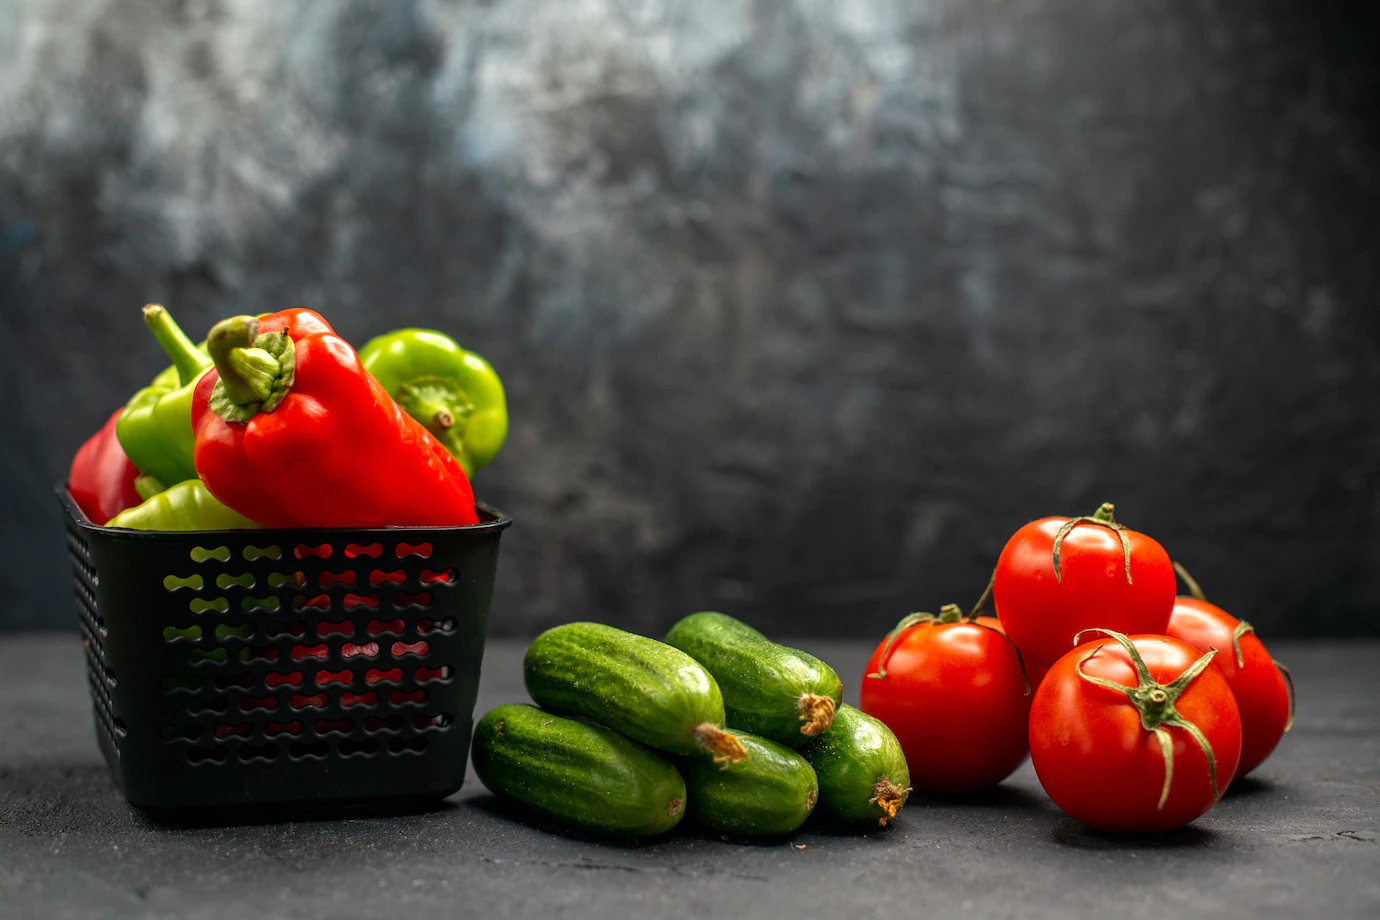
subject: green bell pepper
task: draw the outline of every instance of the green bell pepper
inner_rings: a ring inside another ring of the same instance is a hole
[[[128,402],[117,423],[117,436],[124,451],[140,472],[154,477],[164,483],[179,483],[197,477],[193,459],[194,439],[191,424],[191,403],[196,384],[207,369],[213,366],[209,355],[190,341],[163,306],[152,304],[143,307],[145,320],[173,362],[173,366],[160,373],[149,386],[137,392]]]
[[[425,426],[456,459],[469,477],[493,459],[504,443],[508,428],[505,391],[498,375],[483,357],[464,349],[446,334],[430,329],[404,328],[371,339],[359,352],[363,365],[410,415]]]
[[[150,531],[208,531],[232,529],[260,529],[260,525],[229,508],[214,497],[199,479],[191,479],[179,483],[116,515],[105,526]]]

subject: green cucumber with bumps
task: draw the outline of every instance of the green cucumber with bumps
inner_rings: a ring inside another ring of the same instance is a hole
[[[722,689],[729,725],[797,748],[827,729],[842,698],[842,684],[830,665],[805,652],[772,642],[766,636],[735,618],[716,612],[699,612],[686,617],[674,625],[666,637],[666,642],[690,655],[708,669]]]
[[[804,746],[800,752],[816,771],[820,791],[817,811],[820,817],[840,823],[878,823],[885,826],[903,806],[910,792],[910,772],[899,741],[889,728],[879,720],[845,704],[839,707],[830,728]]]
[[[743,732],[736,732],[749,754],[746,761],[719,768],[704,758],[683,761],[679,765],[686,784],[688,797],[687,821],[718,832],[742,836],[773,836],[792,833],[809,817],[817,802],[818,784],[814,770],[800,754],[781,744]]]
[[[690,756],[709,754],[720,764],[745,760],[748,752],[725,727],[725,710],[721,691],[710,672],[688,655],[661,642],[601,624],[578,621],[549,629],[531,643],[524,660],[524,683],[533,700],[549,711],[590,719],[649,746],[675,754]]]
[[[477,774],[487,788],[501,798],[578,829],[611,836],[633,837],[652,836],[671,830],[684,818],[687,787],[671,761],[607,728],[548,713],[527,704],[507,704],[489,711],[475,727],[471,756]]]

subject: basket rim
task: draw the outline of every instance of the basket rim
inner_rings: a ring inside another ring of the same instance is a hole
[[[231,536],[309,534],[320,537],[332,534],[362,534],[389,535],[435,533],[481,534],[501,532],[512,524],[512,518],[505,512],[476,500],[476,510],[483,516],[491,518],[472,525],[438,525],[341,528],[274,528],[177,531],[147,531],[124,528],[113,528],[97,524],[89,519],[71,496],[67,481],[63,480],[54,485],[53,493],[71,520],[82,531],[120,539],[143,540],[163,540],[167,538],[208,534]]]

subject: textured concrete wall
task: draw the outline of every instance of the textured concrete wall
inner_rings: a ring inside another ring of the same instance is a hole
[[[58,515],[48,491],[82,438],[163,362],[139,321],[138,305],[161,300],[198,334],[220,315],[301,305],[322,310],[354,342],[399,324],[439,325],[491,359],[507,380],[514,422],[510,443],[476,488],[518,520],[505,542],[494,630],[515,635],[579,616],[655,631],[690,610],[716,606],[783,633],[877,634],[904,612],[977,595],[1006,536],[1028,518],[1117,502],[1124,521],[1161,539],[1221,601],[1272,634],[1380,632],[1379,322],[1375,247],[1380,229],[1380,93],[1369,55],[1376,22],[1334,13],[1339,4],[932,0],[492,0],[488,2],[212,0],[0,0],[0,289],[7,355],[1,363],[0,627],[66,627],[74,623]]]

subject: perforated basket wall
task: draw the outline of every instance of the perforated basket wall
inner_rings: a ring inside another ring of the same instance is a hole
[[[155,811],[265,807],[325,808],[398,804],[445,797],[463,782],[501,532],[511,523],[502,513],[481,507],[481,524],[471,527],[185,533],[147,533],[106,529],[87,520],[62,486],[57,493],[66,511],[68,540],[99,743],[118,784],[132,804]]]

